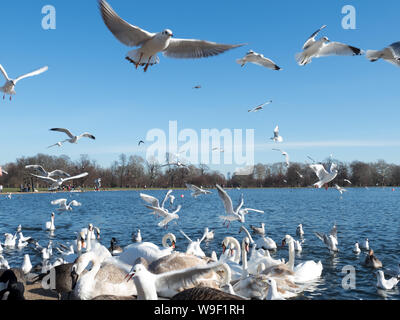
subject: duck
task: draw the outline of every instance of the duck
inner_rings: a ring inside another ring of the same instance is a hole
[[[399,280],[399,278],[397,277],[393,277],[387,280],[386,281],[384,273],[382,270],[378,270],[376,273],[377,277],[377,282],[376,286],[381,289],[387,290],[391,290],[392,289],[398,284]]]
[[[51,220],[46,222],[45,226],[46,230],[50,231],[54,231],[56,229],[55,226],[55,215],[53,211],[51,215]]]
[[[371,267],[376,269],[384,267],[381,261],[374,255],[374,251],[371,249],[369,249],[368,255],[367,255],[365,260],[364,263],[367,267]]]
[[[71,269],[71,275],[73,278],[73,283],[72,288],[75,297],[82,300],[90,300],[98,296],[104,295],[127,296],[137,295],[137,290],[135,284],[132,282],[125,280],[126,270],[116,260],[112,260],[111,253],[109,259],[100,256],[94,251],[89,251],[78,257]],[[86,272],[83,272],[91,262],[92,266],[90,270]]]
[[[139,228],[136,234],[132,234],[132,242],[142,242],[142,238],[140,229]]]
[[[353,252],[358,255],[359,254],[361,253],[361,248],[360,250],[359,244],[357,241],[354,246]]]
[[[120,246],[116,245],[117,241],[118,240],[114,237],[113,237],[110,242],[111,243],[110,246],[109,251],[110,251],[112,255],[116,255],[122,253],[123,251],[123,250]]]
[[[118,256],[118,260],[126,264],[131,265],[135,262],[137,258],[142,257],[150,263],[164,256],[171,254],[175,248],[176,240],[175,234],[169,233],[163,236],[162,243],[164,249],[160,249],[158,246],[151,242],[146,242],[134,243],[129,245],[124,248],[122,253]],[[170,247],[168,241],[172,242]]]

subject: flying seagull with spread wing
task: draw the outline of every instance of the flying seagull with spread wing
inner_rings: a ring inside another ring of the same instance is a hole
[[[243,44],[236,45],[226,44],[221,44],[202,40],[192,39],[185,39],[173,38],[173,34],[171,30],[167,29],[157,33],[152,33],[131,24],[120,18],[117,14],[105,0],[100,0],[99,3],[101,13],[103,20],[107,27],[119,41],[128,46],[140,48],[128,52],[126,59],[134,64],[136,68],[143,65],[145,73],[149,66],[159,63],[158,53],[162,51],[165,56],[173,58],[201,58],[213,56],[220,54],[228,50],[242,46]]]
[[[40,173],[43,177],[50,177],[57,176],[70,177],[70,175],[64,171],[60,170],[56,170],[49,172],[45,170],[42,166],[38,165],[26,165],[25,168],[28,169],[34,169]]]
[[[91,134],[86,132],[81,134],[77,136],[73,135],[68,129],[62,128],[52,128],[51,131],[55,131],[62,132],[68,135],[68,137],[70,138],[60,142],[61,143],[68,142],[77,144],[80,139],[84,137],[86,137],[95,140],[95,137]]]
[[[266,58],[261,54],[257,53],[252,50],[250,50],[243,58],[239,59],[236,60],[237,63],[241,65],[241,67],[244,67],[246,63],[251,63],[255,64],[274,70],[283,70],[271,60],[267,58]]]
[[[82,178],[87,176],[89,174],[86,172],[72,177],[53,179],[55,178],[41,176],[33,174],[31,174],[31,175],[44,180],[52,184],[51,185],[49,188],[51,190],[55,190],[59,188],[63,183],[70,180]]]
[[[5,99],[5,95],[8,94],[10,95],[10,102],[12,99],[12,95],[16,95],[15,87],[18,81],[19,81],[26,78],[38,75],[48,70],[48,67],[46,66],[34,71],[24,75],[17,77],[19,78],[13,79],[9,78],[8,74],[7,73],[1,64],[0,65],[0,70],[7,82],[3,85],[5,86],[0,87],[0,91],[4,93],[3,97],[3,101]]]
[[[268,105],[272,103],[272,100],[271,100],[269,101],[268,101],[253,108],[254,109],[249,109],[248,112],[257,112],[261,110],[262,110],[265,105]]]
[[[364,53],[361,49],[345,44],[338,42],[332,42],[325,36],[318,40],[315,40],[316,36],[327,26],[323,24],[323,26],[312,34],[307,40],[303,46],[303,52],[296,54],[296,60],[299,65],[305,65],[311,62],[313,58],[316,58],[328,56],[348,56],[361,55]]]

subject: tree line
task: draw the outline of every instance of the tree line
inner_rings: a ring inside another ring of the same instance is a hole
[[[23,186],[33,186],[37,189],[48,187],[48,183],[31,175],[35,171],[25,169],[25,165],[38,164],[42,166],[48,171],[59,169],[68,173],[72,176],[85,172],[89,175],[77,180],[67,181],[66,186],[89,188],[94,188],[96,179],[101,178],[102,188],[172,188],[185,187],[185,182],[205,187],[212,187],[218,184],[228,187],[252,188],[261,187],[311,187],[318,179],[307,163],[298,163],[294,162],[287,168],[285,163],[263,164],[259,163],[255,165],[253,173],[249,175],[237,175],[229,173],[226,176],[218,171],[212,170],[206,165],[202,164],[197,166],[189,165],[187,167],[163,166],[153,159],[146,160],[139,156],[135,155],[128,156],[123,154],[107,168],[98,165],[96,161],[91,159],[86,155],[82,155],[75,162],[65,155],[59,156],[52,156],[41,154],[31,157],[23,157],[2,166],[9,174],[0,177],[0,184],[7,188],[19,188]],[[386,163],[383,159],[372,163],[357,161],[349,163],[342,162],[335,159],[326,159],[321,163],[328,169],[332,161],[337,164],[338,175],[331,184],[337,184],[341,186],[349,186],[345,179],[350,180],[353,186],[400,186],[400,166]]]

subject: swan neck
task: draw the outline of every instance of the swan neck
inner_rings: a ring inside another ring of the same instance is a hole
[[[294,271],[295,253],[294,245],[293,240],[288,243],[289,253],[289,258],[288,265],[290,269],[290,270]]]

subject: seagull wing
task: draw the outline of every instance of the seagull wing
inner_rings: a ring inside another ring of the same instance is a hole
[[[361,55],[364,53],[361,49],[341,43],[337,42],[330,42],[328,43],[324,43],[322,47],[318,52],[319,53],[315,56],[318,57],[337,55],[343,56],[356,55]]]
[[[192,191],[196,192],[197,191],[201,191],[203,190],[198,187],[192,184],[187,184],[186,182],[186,187]]]
[[[62,132],[68,135],[71,139],[75,137],[74,136],[68,129],[62,128],[53,128],[49,130],[54,131]]]
[[[321,180],[328,175],[328,173],[325,169],[322,164],[313,164],[309,166],[315,173],[320,180]]]
[[[71,176],[67,173],[61,170],[55,170],[51,172],[49,172],[50,177],[51,176],[60,176],[69,177]]]
[[[67,200],[68,199],[59,199],[57,200],[51,201],[51,204],[54,205],[66,206]]]
[[[323,25],[323,26],[312,34],[307,40],[303,46],[303,50],[304,50],[311,46],[315,41],[315,37],[319,34],[320,31],[326,27],[326,25]]]
[[[116,13],[106,1],[102,0],[99,3],[101,13],[103,20],[107,27],[119,41],[126,45],[131,47],[136,46],[140,46],[148,40],[152,38],[155,34],[146,31],[136,26],[130,24],[118,16]]]
[[[32,168],[37,170],[38,171],[42,174],[47,176],[48,173],[42,166],[38,165],[26,165],[25,168],[28,169]]]
[[[241,194],[241,197],[238,203],[237,207],[236,207],[234,212],[239,213],[240,210],[244,204],[244,201],[243,194]]]
[[[218,191],[218,193],[223,202],[225,209],[226,213],[230,214],[234,214],[232,200],[223,188],[217,184],[216,187]]]
[[[165,56],[173,58],[200,58],[214,56],[222,53],[228,50],[239,47],[243,46],[243,44],[236,45],[224,44],[218,44],[218,43],[201,40],[191,39],[176,39],[174,38],[170,40],[169,46],[165,49],[164,54]]]
[[[38,75],[48,70],[48,67],[46,66],[44,67],[43,67],[39,69],[29,73],[21,76],[14,80],[15,85],[18,81],[19,81],[25,78],[26,78]]]
[[[399,59],[400,57],[400,42],[396,42],[392,44],[388,47],[392,52],[394,58]]]
[[[0,70],[7,81],[8,81],[10,80],[7,73],[2,65],[0,63]]]
[[[33,174],[31,174],[31,175],[36,177],[42,179],[46,180],[50,182],[56,182],[58,181],[50,177],[46,177]]]
[[[191,243],[194,241],[181,230],[179,230],[182,235]]]
[[[156,198],[152,196],[146,194],[140,193],[140,197],[146,202],[150,204],[154,207],[159,207],[159,200]]]
[[[79,137],[85,137],[95,140],[96,139],[92,134],[85,132],[86,133],[82,133]]]
[[[158,207],[151,206],[147,205],[145,205],[145,207],[152,210],[157,212],[158,213],[163,217],[167,217],[169,216],[169,212],[166,210],[162,208]]]
[[[164,205],[165,203],[168,199],[170,195],[170,194],[174,191],[170,189],[166,194],[161,204],[161,208],[164,208]]]
[[[279,70],[282,69],[271,60],[262,56],[258,56],[254,61],[255,64],[266,67],[267,68],[275,70]]]
[[[251,212],[249,211],[259,213],[264,213],[264,211],[250,208],[246,208],[243,210],[247,211],[247,213]]]
[[[68,206],[80,206],[83,205],[79,202],[75,200],[74,200],[70,202]]]
[[[76,176],[70,177],[66,177],[68,178],[63,179],[63,182],[70,180],[77,179],[84,177],[85,177],[89,174],[86,172],[81,174],[80,174]]]

